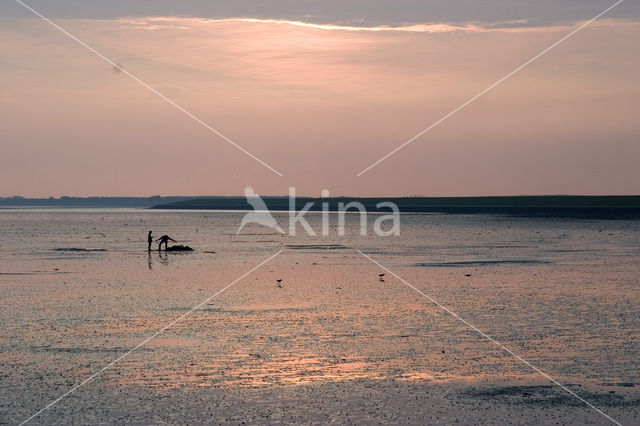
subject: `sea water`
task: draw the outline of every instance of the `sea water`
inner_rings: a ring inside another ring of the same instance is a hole
[[[270,229],[251,224],[236,236],[244,212],[101,209],[0,209],[0,357],[2,368],[0,391],[1,418],[10,423],[37,410],[149,338],[153,338],[92,380],[94,389],[169,389],[189,387],[244,388],[309,385],[359,380],[421,382],[520,380],[532,384],[542,377],[504,349],[508,349],[563,383],[634,390],[640,381],[640,222],[526,218],[486,215],[402,214],[400,236],[360,235],[358,215],[347,215],[347,235],[339,236],[333,219],[329,235],[311,237],[301,229],[295,237],[275,233]],[[155,238],[165,234],[195,250],[185,254],[147,251],[147,232],[152,229]],[[306,218],[313,227],[321,229],[321,215],[310,213]],[[79,402],[70,397],[59,409],[72,410]],[[288,215],[275,212],[275,218],[285,226]],[[105,405],[118,406],[117,400],[108,400]]]

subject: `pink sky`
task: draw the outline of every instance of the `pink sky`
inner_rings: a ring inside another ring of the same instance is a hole
[[[170,17],[103,20],[60,19],[55,21],[72,33],[284,174],[281,178],[189,118],[39,19],[6,19],[0,24],[0,123],[3,130],[0,163],[0,196],[119,195],[237,195],[249,184],[261,194],[286,194],[288,186],[297,186],[299,194],[318,195],[325,187],[334,195],[389,195],[640,194],[640,124],[640,59],[636,45],[640,35],[639,23],[605,20],[590,26],[421,138],[358,178],[357,173],[569,32],[571,27],[518,28],[489,31],[477,24],[458,29],[442,24],[385,30],[242,20],[206,20]]]

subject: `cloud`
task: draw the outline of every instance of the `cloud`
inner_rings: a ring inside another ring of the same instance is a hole
[[[572,28],[581,25],[584,21],[558,23],[554,25],[543,25],[523,19],[499,22],[481,23],[477,22],[461,23],[428,23],[392,26],[380,25],[373,26],[355,25],[321,24],[310,21],[281,19],[266,19],[245,17],[216,19],[177,17],[143,17],[141,18],[120,18],[120,22],[129,24],[138,29],[153,30],[181,30],[193,28],[193,25],[199,24],[244,23],[290,26],[330,31],[365,32],[376,33],[380,32],[417,33],[451,33],[455,32],[478,33],[500,32],[509,33],[540,32],[553,32]],[[602,19],[593,23],[593,26],[632,23],[634,21],[624,20]]]
[[[405,0],[285,0],[181,0],[122,0],[96,1],[74,0],[29,0],[29,5],[52,19],[116,19],[125,17],[168,16],[202,17],[212,19],[247,17],[261,19],[287,20],[329,25],[374,27],[378,26],[397,27],[445,22],[455,24],[476,22],[481,25],[494,23],[525,20],[538,26],[552,26],[589,19],[612,4],[614,0],[510,0],[506,2],[502,0],[431,0],[427,1]],[[640,16],[640,2],[626,1],[608,15],[610,18],[639,20]],[[0,2],[0,16],[15,17],[25,16],[25,10],[13,1]]]
[[[38,19],[18,19],[0,27],[0,124],[4,130],[0,172],[0,193],[21,193],[26,195],[147,193],[237,194],[245,183],[260,182],[260,192],[283,193],[290,182],[309,194],[329,187],[334,194],[416,194],[449,195],[529,193],[637,192],[639,153],[637,115],[640,90],[637,83],[640,60],[633,54],[640,24],[617,20],[601,21],[572,38],[377,168],[366,179],[355,180],[354,174],[565,35],[569,26],[539,27],[526,20],[488,24],[450,24],[446,27],[412,30],[352,29],[353,25],[317,26],[270,19],[218,19],[173,17],[146,17],[109,19],[57,19],[58,24],[285,174],[284,181],[230,146],[86,50]]]

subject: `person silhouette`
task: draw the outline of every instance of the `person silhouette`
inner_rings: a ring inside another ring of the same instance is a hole
[[[152,232],[153,231],[149,231],[148,234],[148,251],[151,251],[151,245],[153,241]]]
[[[164,243],[165,245],[165,251],[167,251],[168,246],[168,242],[169,240],[175,242],[177,241],[173,239],[167,235],[163,235],[157,240],[155,240],[159,242],[158,247],[158,251],[161,251],[162,244]]]

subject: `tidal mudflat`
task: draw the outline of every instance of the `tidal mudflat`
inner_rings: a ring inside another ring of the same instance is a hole
[[[640,412],[640,263],[640,222],[517,218],[481,215],[403,215],[401,237],[359,237],[356,218],[348,218],[352,227],[345,237],[281,236],[256,227],[239,236],[234,235],[243,213],[104,210],[16,210],[0,212],[0,229],[4,243],[0,250],[0,365],[0,421],[18,424],[280,250],[280,254],[30,421],[35,424],[70,423],[232,423],[289,422],[384,423],[607,424],[611,421],[388,273],[356,252],[362,251],[620,423],[638,424]],[[196,249],[193,253],[146,253],[145,230],[166,233]]]

